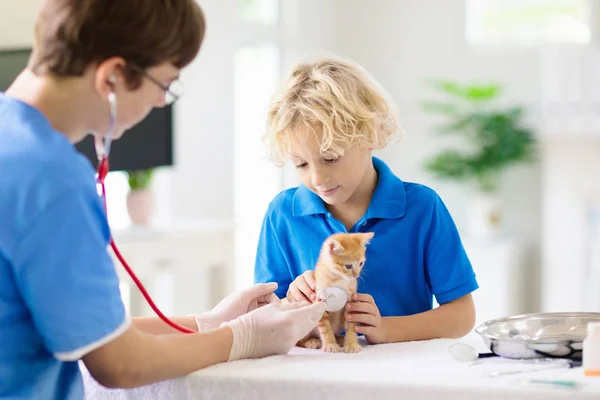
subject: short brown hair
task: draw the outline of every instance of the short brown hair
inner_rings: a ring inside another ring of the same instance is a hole
[[[205,20],[203,12],[195,0],[46,0],[41,7],[35,27],[36,41],[29,65],[35,74],[50,73],[60,77],[82,76],[86,68],[92,63],[101,62],[111,57],[119,56],[143,69],[155,66],[165,62],[172,62],[177,68],[182,68],[190,63],[198,53],[205,34]],[[141,84],[141,75],[132,67],[126,67],[124,73],[131,88],[136,89]]]

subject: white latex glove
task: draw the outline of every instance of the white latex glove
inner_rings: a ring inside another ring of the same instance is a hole
[[[325,311],[326,305],[323,301],[312,304],[305,302],[297,303],[276,303],[270,304],[243,315],[235,320],[225,323],[233,332],[233,342],[229,357],[229,361],[248,358],[258,358],[273,355],[286,353],[301,339],[314,329]]]
[[[215,329],[225,322],[230,321],[244,314],[270,303],[278,303],[280,300],[274,293],[278,286],[276,282],[265,284],[257,284],[237,292],[230,294],[217,304],[213,309],[206,313],[198,315],[194,315],[199,332],[203,332]]]

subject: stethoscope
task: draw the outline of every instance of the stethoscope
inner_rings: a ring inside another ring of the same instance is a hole
[[[110,92],[108,98],[110,113],[108,134],[105,136],[94,136],[95,148],[98,159],[97,178],[97,183],[101,188],[101,195],[104,205],[105,212],[108,215],[106,199],[105,179],[109,171],[109,158],[112,141],[116,127],[117,113],[117,100],[115,92]],[[185,333],[195,333],[195,331],[189,329],[181,326],[172,321],[159,310],[139,279],[137,277],[118,249],[111,233],[110,242],[111,248],[116,256],[133,280],[154,312],[166,323],[175,329]]]

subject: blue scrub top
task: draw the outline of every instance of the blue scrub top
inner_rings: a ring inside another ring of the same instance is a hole
[[[107,250],[110,235],[105,214],[96,190],[93,169],[89,161],[79,154],[65,136],[55,131],[38,110],[0,93],[0,398],[39,399],[83,399],[83,384],[77,360],[92,350],[111,340],[126,330],[129,324],[120,295],[118,279]]]
[[[378,174],[378,183],[366,213],[352,228],[350,232],[375,232],[374,236],[367,248],[366,260],[358,285],[358,292],[372,295],[382,316],[405,316],[431,310],[434,296],[440,305],[471,293],[478,288],[474,271],[464,249],[453,219],[439,196],[431,189],[423,185],[401,181],[382,160],[373,157],[373,165]],[[290,283],[305,271],[314,269],[323,241],[332,234],[347,231],[344,225],[329,213],[322,199],[303,186],[281,192],[270,204],[264,219],[256,256],[255,282],[277,282],[279,287],[276,293],[280,298],[285,297]]]

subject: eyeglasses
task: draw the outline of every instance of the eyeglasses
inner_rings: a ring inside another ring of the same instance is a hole
[[[166,105],[171,105],[180,98],[183,94],[183,85],[179,79],[173,80],[167,87],[145,70],[133,63],[129,62],[128,65],[134,70],[139,73],[159,87],[164,92],[165,96],[164,100]]]

